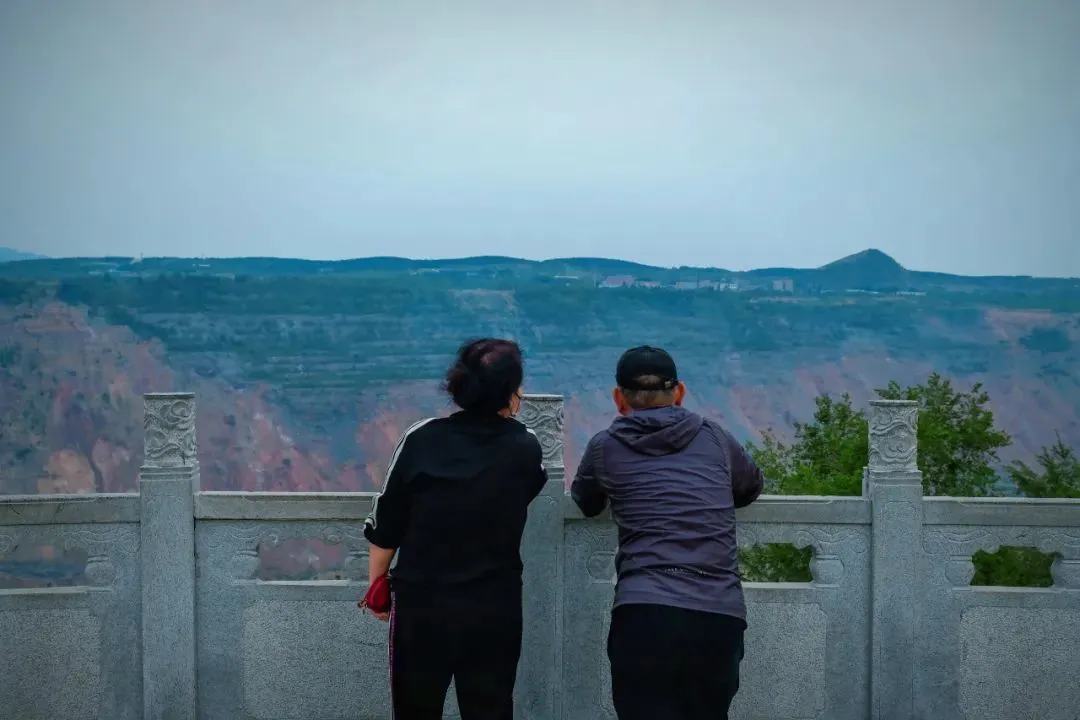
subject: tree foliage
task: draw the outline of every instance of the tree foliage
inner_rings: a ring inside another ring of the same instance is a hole
[[[1010,478],[1020,491],[1028,497],[1057,498],[1080,498],[1080,459],[1073,449],[1064,444],[1059,435],[1055,444],[1048,447],[1044,447],[1036,459],[1039,469],[1033,468],[1022,462],[1015,461],[1007,468]]]
[[[770,492],[788,495],[860,495],[862,474],[868,458],[868,422],[864,412],[853,408],[850,396],[845,394],[836,400],[825,395],[816,398],[816,410],[811,423],[795,422],[794,444],[786,445],[771,431],[765,431],[761,446],[749,442],[748,449],[770,483]]]
[[[1033,468],[1022,462],[1014,461],[1006,470],[1019,491],[1029,498],[1080,498],[1080,460],[1073,449],[1065,445],[1059,435],[1054,445],[1043,447],[1036,459],[1038,468]],[[977,552],[975,558],[976,572],[972,585],[1004,585],[1030,587],[1050,587],[1053,583],[1050,568],[1053,558],[1034,548],[1005,546],[994,553]]]
[[[1010,435],[996,427],[992,411],[988,408],[989,396],[978,382],[967,392],[955,390],[950,380],[934,372],[925,383],[904,388],[894,381],[877,393],[884,399],[903,399],[917,401],[919,408],[917,439],[918,443],[918,465],[923,474],[924,492],[928,495],[979,497],[995,495],[998,478],[995,466],[999,461],[997,451],[1010,445]]]
[[[877,393],[884,399],[914,399],[919,407],[917,460],[927,495],[970,496],[998,495],[998,451],[1010,444],[1010,436],[996,426],[987,393],[979,383],[966,391],[955,388],[949,380],[934,372],[924,383],[904,387],[894,381]],[[863,470],[868,461],[868,422],[864,412],[855,409],[846,393],[838,398],[818,397],[812,422],[796,422],[793,442],[786,444],[771,431],[764,433],[760,444],[749,443],[747,448],[768,479],[767,492],[791,495],[860,495]],[[1058,442],[1039,453],[1037,469],[1016,461],[1006,470],[1016,486],[1025,496],[1080,498],[1080,458],[1058,438]],[[1049,568],[1052,559],[1033,548],[1003,547],[994,553],[976,552],[973,584],[1038,587],[1052,585]],[[782,582],[809,582],[807,550],[787,545],[767,545],[744,551],[740,557],[745,579],[753,581]]]
[[[739,563],[741,574],[744,580],[759,582],[791,582],[810,583],[813,579],[809,566],[814,552],[811,547],[797,548],[789,544],[767,544],[739,551]]]
[[[764,433],[761,446],[749,442],[747,448],[768,480],[768,492],[789,495],[860,495],[863,469],[868,462],[868,423],[864,411],[854,409],[850,395],[844,394],[838,400],[824,395],[816,398],[816,410],[810,423],[795,422],[794,443],[786,445],[771,431]],[[809,574],[808,565],[812,552],[809,548],[800,549],[784,544],[771,544],[743,551],[740,556],[740,564],[744,578],[753,581],[780,582],[808,582],[812,579]]]

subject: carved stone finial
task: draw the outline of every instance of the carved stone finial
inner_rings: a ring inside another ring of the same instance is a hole
[[[527,395],[523,397],[517,418],[535,433],[540,443],[543,453],[543,464],[548,471],[564,469],[563,450],[563,397],[559,395]]]
[[[193,393],[161,393],[144,395],[144,467],[167,469],[193,468],[197,466],[197,454],[195,420],[195,399]]]
[[[918,473],[917,458],[917,426],[918,406],[916,401],[902,400],[872,400],[869,428],[869,471],[874,474],[889,473]]]

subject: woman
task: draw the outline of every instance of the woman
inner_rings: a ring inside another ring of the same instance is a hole
[[[449,683],[454,678],[461,720],[512,720],[514,686],[522,636],[522,563],[519,550],[529,503],[539,494],[547,480],[538,439],[517,420],[524,371],[521,349],[510,340],[482,339],[462,345],[443,385],[460,410],[446,418],[432,418],[415,423],[404,433],[391,458],[384,485],[364,526],[369,545],[369,581],[374,585],[388,573],[393,556],[401,551],[392,575],[392,601],[389,613],[372,613],[389,622],[391,689],[395,720],[440,720]]]

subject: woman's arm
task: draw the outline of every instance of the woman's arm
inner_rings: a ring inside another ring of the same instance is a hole
[[[388,549],[379,547],[375,545],[369,545],[369,585],[379,578],[387,574],[396,551],[395,549]],[[389,611],[385,612],[377,612],[369,610],[373,616],[383,621],[389,621]]]
[[[408,526],[411,502],[408,480],[411,475],[410,464],[413,447],[408,441],[413,432],[429,421],[421,421],[410,427],[403,435],[396,446],[389,465],[381,493],[374,498],[371,511],[365,522],[364,535],[369,543],[369,584],[387,574],[394,556],[404,537]],[[373,613],[382,620],[388,619],[389,613]]]
[[[379,578],[387,574],[396,551],[395,549],[388,549],[379,547],[374,545],[369,545],[369,583],[373,582]]]

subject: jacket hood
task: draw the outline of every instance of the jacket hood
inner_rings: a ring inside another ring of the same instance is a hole
[[[637,411],[614,420],[608,432],[620,443],[638,454],[650,456],[662,456],[680,452],[692,442],[701,429],[704,421],[702,417],[679,406],[670,406]]]

